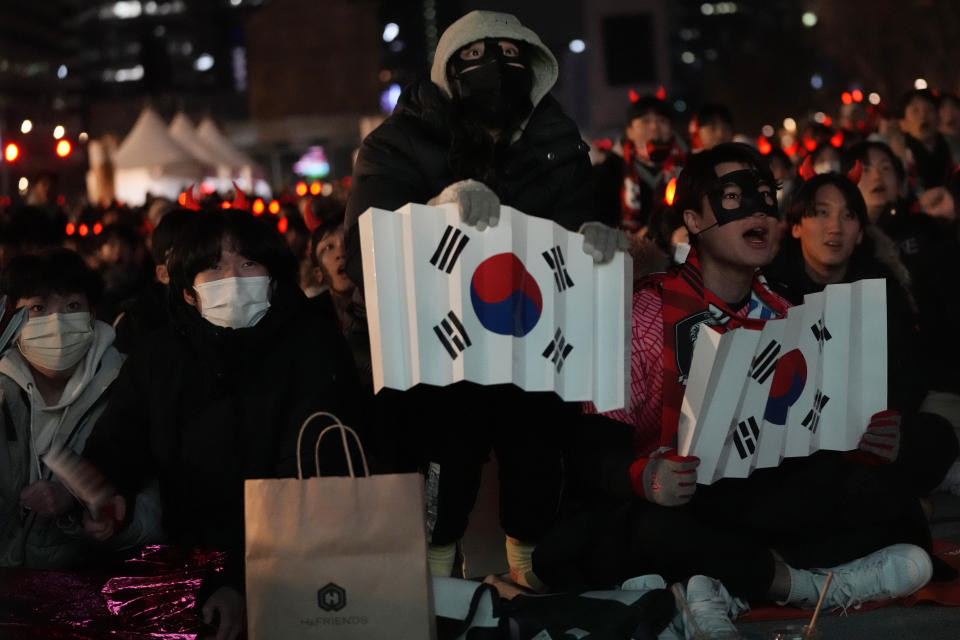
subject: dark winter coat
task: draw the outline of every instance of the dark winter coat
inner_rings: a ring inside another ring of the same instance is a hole
[[[363,141],[357,160],[346,214],[348,275],[357,283],[362,282],[359,236],[356,218],[370,207],[393,210],[411,202],[425,204],[457,179],[447,164],[451,136],[446,120],[447,99],[436,85],[426,79],[408,87],[401,96],[394,113]],[[502,203],[530,215],[550,219],[575,232],[585,222],[593,219],[590,163],[587,149],[574,122],[567,117],[555,99],[547,94],[535,108],[521,136],[510,145],[497,169],[497,191]]]
[[[955,283],[960,282],[960,244],[957,240],[955,224],[923,214],[911,212],[906,203],[900,202],[889,207],[877,218],[876,225],[897,245],[902,262],[909,271],[920,315],[921,347],[925,362],[930,371],[930,384],[933,389],[960,393],[960,370],[953,364],[960,361],[960,338],[954,335],[954,320],[960,316],[960,297],[955,294]]]
[[[306,300],[298,289],[281,287],[274,293],[268,313],[255,327],[237,330],[217,327],[202,319],[196,310],[183,304],[173,306],[174,323],[129,357],[115,382],[111,401],[88,439],[84,453],[124,495],[130,496],[156,476],[159,480],[164,527],[173,543],[233,551],[235,559],[243,556],[243,479],[296,476],[296,436],[303,420],[313,412],[323,410],[339,416],[349,425],[349,408],[355,395],[355,380],[346,344],[330,323],[306,311]]]

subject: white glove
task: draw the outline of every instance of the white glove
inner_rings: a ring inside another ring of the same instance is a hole
[[[476,227],[478,231],[484,231],[488,227],[496,227],[499,221],[500,209],[500,202],[498,196],[486,185],[476,180],[468,179],[451,184],[427,203],[432,206],[449,203],[458,203],[461,221],[468,225]]]
[[[901,416],[897,410],[888,410],[873,414],[866,430],[858,444],[858,450],[871,454],[886,463],[895,461],[898,457],[901,437]]]
[[[613,259],[615,251],[619,250],[626,251],[630,245],[625,233],[618,229],[613,228],[599,222],[586,222],[580,227],[579,232],[584,235],[583,251],[594,259],[594,263],[606,263]]]
[[[635,462],[630,469],[630,473],[635,492],[649,501],[664,506],[679,506],[689,502],[696,490],[697,474],[696,470],[700,462],[699,457],[689,456],[679,456],[675,449],[661,448],[648,459],[642,459]]]

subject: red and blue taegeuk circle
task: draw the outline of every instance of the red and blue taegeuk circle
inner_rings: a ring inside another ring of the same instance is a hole
[[[470,291],[473,308],[482,326],[488,330],[498,334],[523,337],[535,327],[541,316],[543,303],[540,288],[521,260],[512,253],[502,253],[487,258],[475,270],[471,280]]]
[[[783,355],[777,363],[769,391],[768,399],[764,414],[764,419],[772,424],[785,425],[789,408],[798,400],[804,389],[807,378],[807,367],[805,359],[800,349],[794,349]]]

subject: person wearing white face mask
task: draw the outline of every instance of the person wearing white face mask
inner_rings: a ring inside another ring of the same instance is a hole
[[[0,444],[0,566],[23,566],[33,568],[72,568],[97,556],[90,540],[79,535],[80,506],[52,474],[43,461],[44,454],[65,448],[79,452],[110,397],[108,391],[122,364],[122,358],[112,345],[114,336],[111,326],[96,320],[91,310],[103,288],[99,278],[76,253],[63,249],[15,258],[3,272],[2,291],[20,307],[28,308],[28,318],[15,342],[0,361],[0,417],[5,435]],[[159,536],[155,502],[149,504],[140,499],[140,520],[111,546],[125,546]],[[153,504],[153,526],[146,520]],[[157,536],[139,536],[150,528]]]
[[[168,261],[171,325],[152,335],[129,357],[117,379],[111,402],[88,440],[83,455],[118,488],[116,499],[125,502],[151,478],[157,478],[163,498],[164,528],[173,544],[227,550],[227,569],[207,579],[197,601],[198,610],[208,622],[219,616],[218,640],[236,638],[243,625],[243,481],[248,478],[294,476],[296,471],[295,448],[297,431],[304,419],[316,410],[330,411],[349,423],[357,391],[348,347],[332,323],[313,313],[298,285],[296,260],[274,226],[241,210],[195,212],[175,240]],[[117,528],[109,519],[86,519],[87,531],[108,540]]]

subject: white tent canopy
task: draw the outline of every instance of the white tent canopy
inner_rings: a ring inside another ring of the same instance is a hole
[[[196,129],[185,112],[178,112],[169,125],[169,134],[178,144],[200,161],[214,167],[225,166],[231,168],[239,168],[233,166],[232,159],[221,154],[198,137]]]
[[[220,157],[227,159],[231,167],[235,169],[248,168],[254,168],[255,164],[250,158],[236,147],[219,129],[211,118],[207,117],[197,126],[197,137]]]
[[[118,148],[113,158],[114,164],[118,169],[147,168],[157,168],[168,174],[178,174],[188,176],[202,175],[204,168],[203,163],[169,135],[166,124],[155,111],[148,107],[143,110],[134,126]]]
[[[251,158],[237,148],[220,130],[210,117],[205,117],[197,127],[197,137],[220,157],[228,159],[232,170],[232,176],[236,178],[239,185],[242,189],[251,190],[259,195],[269,195],[269,188],[266,184],[256,178],[256,174],[262,173]]]
[[[145,201],[147,193],[175,199],[183,189],[190,184],[201,180],[213,170],[207,163],[199,159],[181,145],[169,134],[167,126],[157,113],[147,106],[113,156],[113,163],[116,168],[115,187],[117,200],[137,206]]]

